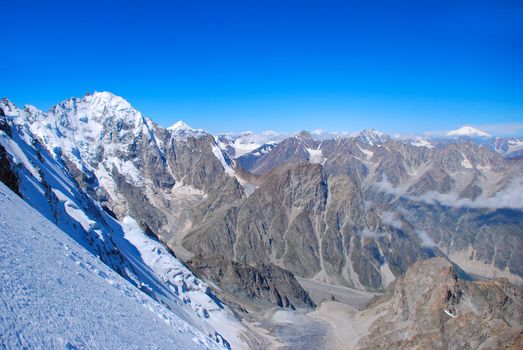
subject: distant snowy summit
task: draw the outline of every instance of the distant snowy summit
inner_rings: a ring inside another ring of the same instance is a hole
[[[377,145],[385,143],[390,139],[390,136],[382,132],[375,129],[365,129],[356,136],[363,142],[372,145],[376,144]]]
[[[167,128],[170,132],[171,130],[172,135],[179,139],[186,139],[189,137],[198,137],[208,134],[202,129],[194,129],[184,122],[180,120],[169,127]]]
[[[180,120],[181,121],[178,121],[166,129],[172,130],[170,131],[186,130],[190,130],[190,131],[194,130],[194,129],[184,122]]]
[[[477,137],[483,137],[487,138],[491,137],[491,135],[485,132],[471,126],[464,126],[460,128],[455,130],[448,131],[445,136],[449,136],[453,137],[456,136]]]

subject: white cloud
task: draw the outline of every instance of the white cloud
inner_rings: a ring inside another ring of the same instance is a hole
[[[433,239],[429,236],[427,232],[423,230],[416,230],[416,234],[417,234],[421,241],[421,245],[424,247],[426,247],[431,248],[436,246],[436,244]]]
[[[388,233],[383,232],[379,232],[371,230],[367,228],[365,228],[357,234],[361,235],[360,236],[368,238],[377,238],[385,236]]]
[[[505,188],[499,191],[494,196],[488,197],[482,195],[473,200],[466,198],[458,198],[456,194],[443,194],[436,192],[430,192],[418,197],[410,196],[407,198],[414,200],[422,201],[429,204],[433,204],[437,202],[441,204],[453,207],[483,208],[490,209],[500,209],[504,208],[513,209],[523,209],[523,183],[522,179],[513,179]]]
[[[466,198],[459,198],[457,193],[453,193],[443,194],[435,191],[431,191],[419,196],[406,195],[404,190],[394,186],[385,179],[373,185],[380,191],[397,196],[403,196],[413,201],[423,202],[429,204],[434,204],[438,203],[444,205],[452,207],[459,207],[493,209],[500,209],[504,208],[511,209],[523,209],[523,179],[519,178],[515,178],[504,188],[493,195],[489,197],[482,195],[473,200]]]
[[[384,177],[381,181],[374,184],[373,183],[373,187],[377,188],[379,191],[399,196],[403,195],[405,192],[404,190],[397,187],[394,187],[394,185],[388,181],[388,180],[385,175]]]
[[[396,214],[390,211],[386,211],[382,212],[382,219],[383,223],[387,224],[397,229],[401,229],[402,227],[402,222],[396,216]]]
[[[311,132],[312,137],[317,140],[320,141],[337,138],[346,138],[355,136],[359,133],[343,132],[329,132],[322,129],[316,129]]]

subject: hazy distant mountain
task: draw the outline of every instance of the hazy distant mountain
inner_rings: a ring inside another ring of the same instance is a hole
[[[492,137],[489,134],[476,128],[469,126],[463,126],[461,128],[447,132],[446,135],[449,136],[459,136],[478,137]]]

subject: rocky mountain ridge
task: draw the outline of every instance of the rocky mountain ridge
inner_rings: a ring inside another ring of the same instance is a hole
[[[450,139],[395,139],[372,129],[353,136],[322,137],[306,132],[265,144],[249,144],[253,151],[240,154],[234,149],[239,143],[179,124],[165,130],[144,116],[123,99],[109,93],[96,93],[62,102],[45,113],[31,106],[20,109],[7,100],[0,101],[0,180],[19,193],[22,198],[88,250],[146,294],[171,309],[179,310],[221,348],[263,348],[274,343],[265,335],[257,334],[259,323],[251,309],[266,310],[301,309],[294,315],[322,311],[328,289],[387,292],[362,313],[378,312],[364,324],[370,326],[352,346],[367,349],[381,347],[390,339],[396,347],[413,348],[433,343],[442,348],[470,348],[521,344],[521,290],[507,281],[522,284],[523,270],[523,160],[513,155],[515,139],[496,139],[497,151],[490,141],[461,136]],[[312,289],[321,286],[321,296],[315,304],[302,285]],[[266,329],[281,326],[278,310]],[[218,298],[213,289],[231,301],[232,310]],[[456,270],[467,279],[506,278],[468,282],[457,276]],[[315,323],[319,333],[324,332],[324,323]],[[238,316],[251,321],[241,323]],[[333,293],[330,302],[336,303]]]
[[[446,255],[471,273],[490,277],[504,275],[516,282],[521,282],[522,215],[521,181],[523,172],[521,158],[509,159],[485,144],[469,138],[397,140],[374,130],[367,130],[357,135],[318,140],[315,134],[304,132],[237,157],[232,142],[180,124],[170,130],[162,128],[143,116],[124,100],[109,93],[95,93],[79,99],[70,99],[52,108],[47,114],[30,107],[20,110],[6,100],[1,107],[11,122],[31,129],[53,156],[63,161],[81,187],[105,208],[119,218],[129,215],[157,236],[186,261],[196,252],[209,256],[220,256],[244,265],[273,264],[306,278],[363,289],[381,290],[417,260],[437,255]]]

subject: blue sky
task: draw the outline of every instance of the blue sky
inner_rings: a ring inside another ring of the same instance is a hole
[[[89,91],[110,91],[124,97],[145,114],[166,127],[181,118],[192,126],[215,132],[270,129],[285,131],[323,129],[331,131],[355,131],[370,127],[393,133],[407,134],[450,129],[466,124],[497,129],[497,133],[523,133],[523,1],[283,1],[134,1],[44,2],[0,0],[2,11],[2,29],[0,93],[19,105],[29,103],[45,110],[65,98],[82,95]]]

